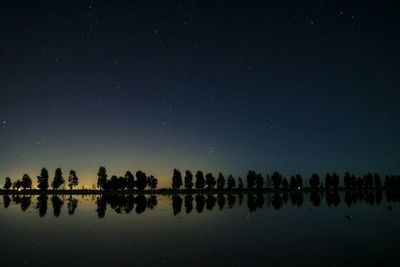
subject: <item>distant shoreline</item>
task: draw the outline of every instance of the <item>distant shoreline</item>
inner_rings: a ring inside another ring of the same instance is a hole
[[[154,194],[161,195],[188,194],[236,194],[277,193],[301,193],[324,192],[348,192],[371,191],[400,191],[400,188],[387,188],[383,187],[377,188],[376,187],[370,188],[347,188],[341,187],[336,189],[328,188],[312,188],[290,189],[279,189],[263,188],[259,189],[255,188],[250,189],[246,188],[240,189],[171,189],[156,189],[134,190],[113,190],[83,189],[76,189],[68,190],[70,189],[41,190],[37,189],[17,190],[8,190],[0,189],[0,195],[39,195],[43,194],[52,195],[136,195],[141,194],[150,195]]]

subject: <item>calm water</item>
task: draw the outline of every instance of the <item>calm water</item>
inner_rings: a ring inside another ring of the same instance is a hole
[[[142,195],[122,197],[82,196],[0,196],[0,219],[1,239],[0,248],[1,266],[35,265],[40,266],[196,266],[400,266],[398,243],[400,239],[400,208],[398,194],[372,193],[348,193],[277,195],[196,195],[158,196]]]

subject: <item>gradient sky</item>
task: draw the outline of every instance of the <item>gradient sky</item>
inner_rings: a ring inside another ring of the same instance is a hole
[[[56,167],[62,167],[65,175],[72,168],[87,186],[94,182],[99,165],[107,166],[109,174],[123,175],[126,170],[142,170],[159,178],[161,186],[169,186],[173,168],[187,169],[244,176],[249,168],[265,174],[277,170],[286,175],[299,172],[306,176],[314,172],[336,171],[342,174],[346,169],[358,174],[370,171],[385,173],[400,173],[400,15],[400,1],[199,1],[92,1],[0,1],[0,184],[9,175],[13,180],[20,179],[25,172],[36,178],[43,166],[53,174]]]

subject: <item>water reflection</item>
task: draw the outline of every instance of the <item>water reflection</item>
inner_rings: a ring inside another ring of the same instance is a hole
[[[265,208],[270,208],[278,210],[288,205],[295,207],[302,207],[305,201],[315,208],[325,205],[328,207],[336,207],[342,204],[350,207],[358,203],[363,203],[371,206],[382,204],[384,193],[388,202],[400,202],[400,191],[374,191],[348,191],[339,193],[338,191],[314,192],[305,193],[297,192],[278,192],[271,194],[264,194],[260,193],[248,195],[231,193],[227,194],[189,194],[183,195],[175,194],[168,198],[172,207],[172,214],[176,216],[182,213],[182,208],[184,208],[184,214],[191,214],[195,208],[197,213],[202,213],[205,211],[211,211],[217,206],[217,210],[221,211],[234,208],[236,206],[241,206],[245,198],[249,212],[253,212]],[[96,205],[96,211],[98,218],[104,218],[108,207],[117,214],[129,214],[134,210],[136,214],[143,214],[147,209],[151,210],[156,208],[158,204],[158,199],[157,195],[141,195],[94,195],[85,198]],[[53,211],[53,216],[57,218],[61,215],[64,202],[66,202],[68,215],[74,215],[79,204],[78,196],[53,195],[49,196],[43,194],[38,196],[22,195],[3,195],[3,208],[8,209],[11,205],[19,206],[23,212],[28,211],[32,205],[40,217],[44,217],[47,213],[49,197]],[[392,206],[387,208],[391,210]]]

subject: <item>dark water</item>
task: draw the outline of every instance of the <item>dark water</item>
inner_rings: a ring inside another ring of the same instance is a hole
[[[400,256],[398,249],[400,238],[400,212],[399,197],[398,193],[372,192],[342,193],[231,195],[193,195],[159,196],[143,195],[111,197],[89,196],[1,196],[0,219],[1,238],[0,245],[1,266],[210,266],[400,266]]]

